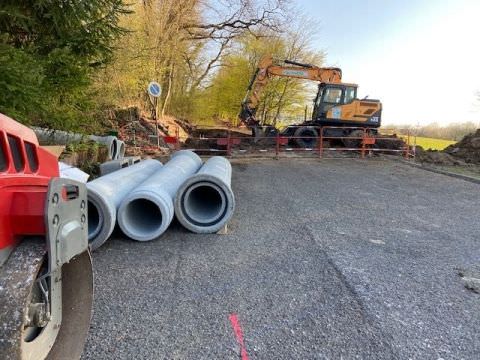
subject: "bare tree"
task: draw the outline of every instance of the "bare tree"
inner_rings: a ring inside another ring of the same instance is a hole
[[[216,1],[207,1],[203,2],[204,14],[204,21],[200,22],[187,23],[183,27],[191,40],[215,40],[232,39],[245,33],[265,29],[280,31],[285,18],[284,11],[285,0],[268,0],[264,1],[246,0],[218,0]]]
[[[209,49],[207,53],[209,58],[197,63],[196,70],[197,75],[191,85],[192,92],[199,87],[214,69],[221,66],[221,59],[233,40],[247,33],[257,36],[266,32],[281,32],[286,19],[285,10],[287,0],[220,0],[214,1],[204,0],[201,4],[203,17],[193,22],[185,23],[182,28],[185,32],[184,40],[192,42],[201,42],[205,48]]]

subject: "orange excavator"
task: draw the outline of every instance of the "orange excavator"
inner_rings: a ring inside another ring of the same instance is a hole
[[[288,126],[279,133],[284,137],[292,137],[300,147],[311,147],[315,145],[319,134],[317,129],[321,126],[332,126],[324,129],[324,136],[343,138],[344,145],[348,147],[355,147],[363,133],[362,128],[368,128],[370,136],[375,136],[381,124],[382,105],[380,101],[365,98],[361,100],[357,98],[357,91],[358,85],[354,84],[342,83],[342,69],[333,67],[318,67],[314,65],[285,60],[281,63],[276,63],[270,55],[262,58],[251,80],[245,97],[243,101],[239,118],[247,127],[251,128],[253,137],[275,136],[280,132],[275,127],[263,123],[257,119],[256,112],[259,105],[262,93],[268,83],[272,77],[284,77],[309,80],[319,82],[318,91],[314,101],[312,119],[299,124]]]

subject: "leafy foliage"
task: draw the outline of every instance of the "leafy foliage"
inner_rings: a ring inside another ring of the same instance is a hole
[[[20,121],[70,130],[82,130],[89,122],[93,123],[93,105],[90,99],[90,79],[93,69],[108,63],[113,53],[112,43],[124,31],[117,25],[120,15],[128,13],[121,0],[68,1],[56,0],[27,0],[21,1],[3,0],[0,9],[0,83],[4,89],[8,89],[8,93],[0,98],[0,111],[15,118]]]
[[[270,53],[279,58],[297,60],[322,65],[323,54],[309,50],[312,32],[317,28],[297,15],[290,6],[288,0],[136,0],[129,2],[122,0],[3,0],[0,6],[0,85],[9,91],[0,99],[0,111],[26,123],[61,129],[88,132],[106,124],[108,120],[99,110],[118,107],[137,106],[144,110],[150,110],[150,103],[144,89],[150,80],[158,80],[163,89],[160,112],[195,121],[235,121],[249,81],[261,56]],[[308,84],[288,79],[273,79],[266,90],[259,110],[266,122],[282,122],[285,117],[303,114],[305,101],[311,100]]]
[[[205,98],[213,94],[211,89],[218,88],[214,101],[225,102],[224,97],[233,94],[226,88],[236,89],[235,102],[228,105],[237,112],[244,92],[252,69],[243,67],[241,76],[232,80],[224,69],[225,65],[231,62],[230,57],[244,57],[243,65],[250,65],[250,59],[242,53],[244,39],[250,34],[270,33],[275,36],[281,33],[285,14],[282,0],[230,0],[226,1],[171,0],[134,1],[130,7],[132,14],[122,18],[121,24],[130,31],[117,42],[118,49],[114,54],[114,61],[96,75],[95,88],[104,95],[97,101],[124,107],[135,105],[148,110],[149,102],[144,90],[149,81],[156,80],[162,84],[161,112],[196,121],[201,118],[232,116],[233,110],[218,112],[219,106],[215,107],[211,99],[205,103]],[[229,69],[235,72],[236,66]]]

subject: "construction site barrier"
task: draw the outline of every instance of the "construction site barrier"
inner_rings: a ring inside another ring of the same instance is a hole
[[[309,128],[316,131],[319,136],[283,136],[279,134],[272,136],[260,136],[254,137],[250,135],[239,136],[238,131],[234,131],[230,128],[224,129],[225,136],[203,136],[189,137],[189,141],[196,146],[183,145],[183,148],[199,153],[209,155],[222,155],[233,157],[240,154],[255,153],[271,154],[276,158],[287,153],[310,153],[320,158],[328,158],[328,154],[339,152],[360,154],[361,159],[374,153],[400,154],[406,159],[411,159],[415,157],[416,136],[408,129],[380,129],[372,133],[372,129],[361,127],[315,126],[309,126]],[[165,143],[170,144],[177,150],[182,147],[177,128],[175,136],[164,136]],[[359,144],[353,147],[339,146],[332,146],[332,142],[343,143],[344,140],[355,141]],[[346,130],[361,133],[357,136],[347,136],[342,134]],[[404,147],[399,148],[392,143],[397,142],[401,139],[405,143]],[[297,146],[298,140],[303,140],[307,145],[311,142],[312,146]],[[213,130],[218,128],[205,126],[198,132]],[[331,135],[336,132],[342,135]],[[391,142],[392,146],[385,146]],[[303,126],[290,126],[294,128]]]

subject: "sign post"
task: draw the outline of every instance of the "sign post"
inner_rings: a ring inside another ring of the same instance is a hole
[[[162,89],[159,83],[155,81],[151,81],[148,85],[147,89],[151,103],[152,103],[153,107],[152,117],[155,122],[155,126],[157,139],[157,147],[158,149],[160,144],[159,137],[159,131],[158,120],[157,111],[158,103],[158,99],[161,95]]]

